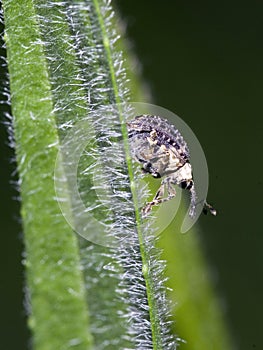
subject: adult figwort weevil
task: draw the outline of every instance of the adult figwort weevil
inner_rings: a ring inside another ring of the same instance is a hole
[[[139,115],[127,123],[129,140],[133,158],[142,164],[142,170],[156,178],[162,178],[161,184],[155,196],[152,201],[146,204],[142,211],[144,216],[151,211],[152,207],[169,200],[176,195],[176,191],[173,185],[179,185],[180,187],[189,191],[191,196],[191,201],[190,205],[189,216],[193,218],[196,213],[197,198],[195,188],[189,150],[186,142],[175,126],[171,124],[166,120],[158,116],[146,115]],[[216,211],[211,205],[204,201],[203,211],[205,214],[209,211],[212,215],[216,216]],[[167,197],[164,196],[167,190]]]

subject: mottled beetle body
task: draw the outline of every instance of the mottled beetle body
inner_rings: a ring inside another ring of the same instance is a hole
[[[128,122],[128,129],[130,145],[133,158],[142,164],[143,171],[149,173],[156,178],[163,178],[161,185],[154,198],[151,202],[147,203],[143,210],[144,216],[151,210],[152,206],[157,205],[172,198],[176,195],[176,191],[173,185],[178,185],[185,189],[189,190],[191,195],[191,203],[189,213],[190,217],[194,217],[196,210],[196,197],[189,151],[187,144],[178,130],[172,124],[158,116],[141,115]],[[205,202],[205,207],[209,209],[212,214],[216,216],[216,211],[210,205]],[[164,199],[165,190],[167,190],[168,196]]]

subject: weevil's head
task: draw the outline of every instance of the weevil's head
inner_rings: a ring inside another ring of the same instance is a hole
[[[180,187],[189,191],[191,196],[191,200],[190,204],[189,215],[192,218],[194,218],[196,214],[197,197],[194,184],[192,169],[191,165],[188,161],[180,168],[176,174],[176,180]],[[217,212],[215,208],[209,204],[208,204],[205,199],[204,204],[203,211],[206,215],[208,211],[212,214],[210,215],[216,216]]]
[[[186,162],[176,173],[176,178],[177,182],[181,188],[188,190],[190,192],[191,198],[190,204],[189,215],[192,218],[194,218],[196,214],[196,204],[197,198],[195,190],[194,182],[193,178],[192,167],[190,163]]]

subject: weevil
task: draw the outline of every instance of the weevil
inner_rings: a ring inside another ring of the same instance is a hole
[[[142,164],[142,170],[146,173],[150,174],[155,178],[162,178],[161,184],[152,201],[147,203],[142,210],[143,217],[151,211],[152,207],[160,204],[173,198],[176,194],[175,184],[190,192],[190,202],[189,217],[194,218],[196,214],[197,197],[196,194],[192,168],[190,161],[190,155],[187,143],[175,126],[171,124],[166,120],[158,116],[150,115],[139,115],[127,123],[131,152],[133,158],[138,162]],[[216,210],[204,200],[203,211],[205,214],[209,211],[212,215],[216,216]],[[167,197],[164,196],[167,191]]]

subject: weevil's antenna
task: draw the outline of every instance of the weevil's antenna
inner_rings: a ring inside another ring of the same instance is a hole
[[[204,201],[203,213],[206,215],[208,211],[214,216],[218,215],[217,214],[217,212],[215,208],[211,205],[206,202],[208,201]]]

